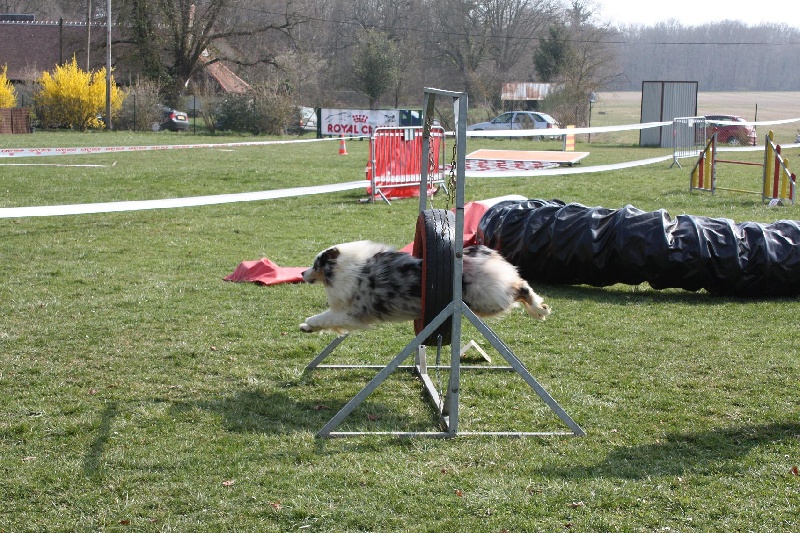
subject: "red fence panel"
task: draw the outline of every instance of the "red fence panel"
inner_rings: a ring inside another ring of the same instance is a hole
[[[367,165],[366,176],[371,184],[367,189],[367,193],[373,200],[377,197],[388,199],[418,197],[420,191],[422,152],[422,127],[382,127],[375,129],[370,139],[370,160]],[[437,189],[437,185],[444,182],[445,144],[444,130],[440,127],[432,127],[429,144],[429,153],[425,159],[428,163],[428,194],[432,195]]]

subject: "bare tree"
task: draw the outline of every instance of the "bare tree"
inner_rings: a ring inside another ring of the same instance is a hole
[[[555,77],[551,80],[561,84],[561,90],[546,99],[544,107],[553,114],[563,123],[582,125],[587,123],[590,95],[608,87],[620,74],[616,59],[616,47],[611,45],[618,33],[607,24],[595,24],[590,6],[582,0],[573,0],[565,15],[564,25],[552,27],[557,28],[554,40],[565,46],[560,53],[558,66],[550,65],[555,69],[551,74]],[[565,39],[561,41],[561,31]]]
[[[503,81],[517,81],[527,69],[517,69],[521,61],[531,62],[530,52],[536,41],[546,29],[556,12],[554,0],[490,0],[481,2],[470,0],[442,0],[429,5],[433,21],[432,32],[436,37],[435,48],[441,57],[454,65],[463,86],[474,100],[488,102],[497,107]]]
[[[161,83],[165,89],[168,100],[175,101],[189,78],[204,68],[203,54],[213,49],[216,42],[244,37],[253,38],[260,35],[275,33],[290,40],[292,31],[306,19],[295,10],[291,0],[258,3],[247,0],[207,0],[196,4],[189,0],[129,0],[122,4],[118,18],[128,30],[127,42],[132,45],[134,53],[131,57],[140,63],[145,74]],[[275,64],[275,57],[271,50],[254,46],[245,53],[227,59],[250,65],[261,63]]]
[[[353,19],[359,28],[381,31],[395,47],[396,74],[393,78],[392,92],[394,97],[393,106],[398,107],[404,88],[417,85],[421,90],[421,79],[417,76],[420,60],[420,55],[424,49],[426,36],[424,32],[422,23],[425,19],[424,1],[420,0],[353,0]]]
[[[505,73],[511,72],[520,61],[529,56],[528,52],[538,39],[542,36],[557,14],[557,3],[552,0],[493,0],[484,3],[486,7],[486,22],[490,29],[490,37],[491,47],[489,53],[489,59],[493,61],[498,72]]]
[[[413,27],[416,12],[420,7],[420,2],[416,0],[352,0],[353,20],[361,29],[376,29],[386,33],[390,40],[397,41],[407,36],[409,29]]]
[[[490,30],[485,23],[485,14],[484,5],[470,0],[444,0],[428,5],[432,12],[431,21],[431,33],[437,37],[433,44],[440,58],[450,62],[455,68],[460,78],[461,86],[473,97],[479,95],[484,96],[487,92],[478,71],[486,59],[490,46],[489,40]]]

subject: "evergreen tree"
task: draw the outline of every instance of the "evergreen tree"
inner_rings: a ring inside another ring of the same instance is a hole
[[[545,83],[550,83],[556,81],[563,71],[566,65],[570,51],[570,45],[566,28],[560,24],[553,24],[548,29],[548,35],[542,39],[534,54],[534,66],[540,82]]]

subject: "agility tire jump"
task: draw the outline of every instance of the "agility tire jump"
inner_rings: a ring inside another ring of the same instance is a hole
[[[412,254],[421,260],[421,276],[420,295],[422,307],[421,319],[415,322],[416,336],[363,387],[316,435],[322,437],[334,437],[354,435],[381,434],[405,436],[455,437],[459,432],[459,397],[461,386],[461,332],[462,318],[466,318],[501,355],[509,365],[508,369],[515,371],[568,427],[572,432],[494,432],[476,431],[467,433],[475,435],[541,436],[550,435],[568,435],[581,436],[586,434],[544,389],[498,336],[461,301],[462,253],[464,218],[464,173],[466,148],[467,94],[435,89],[425,89],[425,126],[423,133],[423,145],[427,146],[427,131],[435,110],[434,102],[437,95],[450,99],[453,105],[453,115],[457,117],[456,138],[451,177],[455,203],[455,214],[444,210],[428,209],[428,198],[426,194],[425,163],[421,161],[423,176],[420,180],[420,211],[417,219],[416,232]],[[439,416],[440,431],[427,432],[411,431],[336,431],[340,424],[399,368],[416,352],[413,368],[418,375]],[[429,375],[425,345],[450,344],[450,365],[440,365],[437,357],[436,369],[447,368],[449,372],[445,393],[436,387]],[[315,367],[339,344],[344,337],[338,337],[312,362]]]
[[[449,305],[453,297],[453,278],[454,238],[455,217],[452,211],[441,209],[429,209],[420,212],[417,221],[412,255],[422,260],[421,291],[422,316],[414,322],[415,334],[419,334],[432,321]],[[451,344],[452,318],[448,319],[421,343],[428,346],[447,345]]]

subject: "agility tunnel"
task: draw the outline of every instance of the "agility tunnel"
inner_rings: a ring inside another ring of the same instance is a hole
[[[750,222],[736,223],[730,219],[683,215],[672,218],[665,210],[646,212],[629,205],[619,209],[588,207],[576,203],[566,204],[558,200],[531,199],[498,203],[483,215],[477,231],[477,241],[497,250],[519,269],[521,275],[531,283],[609,285],[620,283],[634,285],[646,282],[655,289],[678,288],[693,291],[704,289],[713,295],[752,297],[796,296],[800,294],[800,222],[786,220],[768,224]]]

